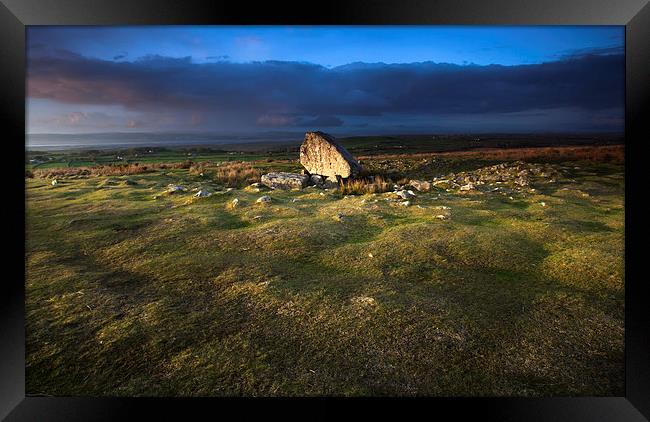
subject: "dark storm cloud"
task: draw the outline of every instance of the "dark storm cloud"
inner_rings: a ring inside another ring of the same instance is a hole
[[[344,122],[343,120],[335,116],[318,116],[312,119],[306,119],[301,121],[296,125],[301,126],[326,127],[339,127],[343,126]]]
[[[28,66],[28,95],[33,98],[44,98],[66,103],[81,104],[121,105],[131,110],[148,111],[180,109],[194,111],[241,113],[262,124],[295,126],[304,124],[324,126],[341,126],[343,116],[375,116],[392,113],[449,114],[505,113],[533,110],[568,108],[591,110],[622,108],[624,91],[624,57],[618,54],[600,55],[588,54],[540,64],[510,66],[492,65],[488,66],[440,64],[430,62],[405,64],[373,64],[357,63],[331,68],[308,63],[271,61],[246,63],[193,63],[190,57],[178,59],[157,56],[148,56],[136,61],[108,61],[89,58],[67,52],[60,52],[56,55],[36,55],[30,58]]]

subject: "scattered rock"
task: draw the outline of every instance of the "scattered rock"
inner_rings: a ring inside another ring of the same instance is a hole
[[[238,198],[234,198],[231,202],[231,207],[235,208],[236,207],[239,205],[240,201]]]
[[[208,197],[212,195],[213,194],[209,192],[204,190],[200,190],[195,194],[192,196],[198,198],[204,197]]]
[[[432,183],[432,186],[438,189],[446,190],[452,188],[453,185],[451,181],[443,179],[439,180],[437,180]]]
[[[261,177],[261,183],[272,189],[301,189],[305,187],[310,179],[309,175],[282,172],[278,172],[276,173],[270,173],[266,174]]]
[[[329,177],[339,176],[343,178],[353,177],[357,175],[361,172],[362,168],[356,159],[332,136],[322,132],[307,132],[300,148],[300,162],[309,173]]]
[[[516,185],[521,186],[528,186],[529,184],[529,182],[527,178],[523,177],[518,177],[514,182]]]
[[[351,301],[354,305],[363,307],[376,305],[376,301],[374,298],[366,296],[359,296],[351,298]]]
[[[408,201],[404,201],[399,203],[401,206],[405,206],[407,207],[411,205],[411,202],[407,200]]]
[[[431,188],[431,183],[427,181],[417,180],[411,180],[409,183],[412,187],[420,192],[428,192]]]
[[[397,195],[401,198],[406,200],[415,198],[417,196],[411,190],[405,191],[406,190],[401,190],[394,193]]]
[[[51,185],[54,186],[58,185],[58,183],[59,183],[57,179],[53,179],[55,180],[52,180]]]
[[[441,214],[437,215],[434,217],[441,220],[447,220],[448,218],[448,216]]]
[[[170,194],[172,194],[185,191],[186,190],[185,187],[177,185],[169,185],[167,191]]]
[[[266,195],[261,197],[256,200],[256,203],[270,203],[272,199],[271,198],[270,196]]]
[[[472,183],[468,183],[468,184],[461,186],[460,189],[462,191],[467,191],[475,189],[475,185]]]
[[[244,188],[245,191],[256,193],[259,193],[261,190],[260,186],[263,186],[259,183],[254,183]]]
[[[546,203],[544,202],[540,202],[540,205],[543,207],[547,206],[546,205]]]

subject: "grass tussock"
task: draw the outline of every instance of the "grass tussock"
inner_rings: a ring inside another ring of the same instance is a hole
[[[188,173],[192,175],[199,175],[206,174],[210,169],[210,168],[213,164],[210,162],[200,162],[198,163],[192,163],[188,170]]]
[[[360,195],[386,192],[392,190],[393,184],[391,180],[379,175],[380,176],[370,176],[363,178],[346,180],[339,183],[339,190],[341,194],[348,195]]]
[[[212,175],[216,182],[222,183],[228,187],[237,188],[245,186],[259,181],[262,175],[261,171],[253,167],[250,163],[238,162],[229,163],[221,165],[212,171]]]

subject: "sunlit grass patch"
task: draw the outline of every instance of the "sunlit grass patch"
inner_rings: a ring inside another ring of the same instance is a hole
[[[606,236],[596,235],[577,240],[570,239],[562,243],[556,243],[550,248],[551,252],[540,269],[545,276],[564,284],[594,291],[605,290],[622,291],[624,286],[624,242],[622,236],[607,236],[607,241],[603,240]]]

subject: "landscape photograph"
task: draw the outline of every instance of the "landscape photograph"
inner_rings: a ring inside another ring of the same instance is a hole
[[[157,397],[270,396],[584,397],[625,395],[625,28],[621,26],[431,26],[28,26],[26,31],[25,188],[25,377],[27,396]]]

